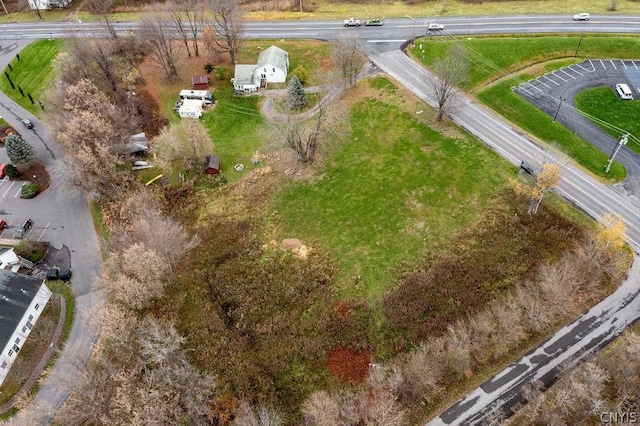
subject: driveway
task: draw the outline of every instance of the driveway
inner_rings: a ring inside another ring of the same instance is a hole
[[[575,108],[574,99],[578,93],[588,88],[607,86],[613,89],[617,83],[625,83],[634,89],[636,100],[640,95],[640,60],[598,59],[591,59],[544,74],[517,87],[513,90],[541,110],[590,143],[602,151],[608,156],[612,153],[618,141],[586,118]],[[640,207],[640,157],[624,145],[614,159],[624,165],[628,174],[624,182],[613,187],[617,191]],[[630,139],[629,144],[639,143]]]
[[[43,382],[33,402],[43,412],[51,413],[65,402],[91,354],[93,345],[99,334],[99,329],[89,326],[89,319],[85,314],[91,309],[92,315],[98,315],[104,299],[104,291],[93,288],[94,280],[101,270],[101,257],[97,238],[86,199],[71,197],[61,190],[55,176],[51,176],[51,188],[29,201],[15,196],[21,182],[0,181],[0,218],[6,219],[10,226],[5,233],[12,233],[14,224],[27,217],[33,218],[35,226],[29,231],[28,238],[51,243],[54,248],[65,251],[64,246],[68,248],[73,276],[70,286],[75,298],[74,322],[68,339],[55,364]],[[55,143],[41,122],[34,116],[17,105],[0,91],[0,115],[21,133],[24,138],[37,150],[39,161],[49,170],[55,159],[63,155],[62,148]],[[0,40],[0,71],[29,43],[25,39],[17,41]],[[28,130],[21,125],[22,118],[29,118],[35,125],[34,130]],[[0,162],[8,161],[4,147],[0,149]],[[16,424],[30,424],[29,420],[17,418]]]

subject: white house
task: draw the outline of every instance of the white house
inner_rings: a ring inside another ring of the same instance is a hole
[[[261,52],[256,65],[247,65],[241,64],[235,66],[235,72],[233,81],[234,85],[234,89],[236,93],[247,93],[256,92],[259,87],[264,87],[269,83],[283,83],[286,81],[289,65],[289,57],[287,52],[275,46],[271,46]]]
[[[72,0],[28,0],[29,5],[31,9],[48,10],[56,8],[62,8],[68,6]]]
[[[37,278],[0,269],[0,350],[0,385],[2,384],[19,352],[49,300],[52,294],[42,279]]]
[[[196,119],[201,117],[203,113],[203,106],[204,102],[201,100],[189,99],[185,99],[182,104],[178,110],[178,112],[181,118],[196,118]]]
[[[15,252],[13,248],[9,247],[0,247],[0,269],[7,270],[14,272],[18,272],[21,266],[20,258]]]
[[[256,65],[235,65],[235,72],[233,80],[234,90],[237,93],[248,93],[257,92],[260,86],[260,79],[255,72],[256,68]]]

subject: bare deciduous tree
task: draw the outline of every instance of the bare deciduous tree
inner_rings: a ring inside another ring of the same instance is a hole
[[[112,39],[117,41],[119,37],[118,36],[112,22],[111,21],[109,15],[114,4],[114,0],[85,0],[84,7],[92,14],[99,16],[101,22],[109,35]]]
[[[234,425],[241,426],[282,426],[284,422],[280,413],[263,405],[258,406],[254,409],[245,401],[243,401],[239,408],[234,421]]]
[[[385,386],[365,391],[363,395],[356,402],[358,411],[362,419],[362,424],[369,426],[402,426],[406,424],[405,421],[406,412],[399,403],[396,396]]]
[[[212,152],[213,144],[207,131],[200,121],[187,119],[180,122],[180,124],[169,127],[165,127],[160,134],[154,139],[153,144],[161,161],[164,163],[164,166],[170,169],[175,167],[175,163],[180,162],[182,166],[188,169],[192,169],[196,167],[201,167],[206,155]]]
[[[290,114],[286,124],[280,128],[286,143],[295,152],[300,163],[310,163],[315,160],[316,152],[320,144],[322,135],[325,130],[325,126],[327,121],[327,112],[324,107],[320,107],[318,113],[307,122],[294,118]]]
[[[348,87],[355,85],[358,74],[364,63],[364,57],[358,50],[358,38],[354,35],[348,35],[344,33],[339,33],[335,39],[334,46],[332,52],[332,63],[339,76],[343,86]]]
[[[467,78],[468,62],[465,54],[461,47],[454,44],[449,50],[443,59],[435,63],[433,67],[434,74],[429,74],[426,80],[427,85],[432,89],[436,102],[436,113],[435,120],[439,122],[453,109],[456,91],[455,87],[463,82]]]
[[[236,55],[239,50],[244,30],[244,25],[240,11],[240,4],[239,0],[204,0],[212,20],[206,23],[206,27],[212,36],[212,41],[218,50],[229,53],[232,64],[236,64]]]
[[[340,406],[338,403],[327,391],[322,390],[313,393],[305,401],[302,408],[302,412],[305,420],[305,424],[312,426],[332,425],[336,425],[340,424]]]
[[[153,61],[161,67],[168,81],[174,81],[178,76],[177,62],[180,50],[178,46],[174,45],[172,34],[165,29],[170,25],[170,21],[166,13],[159,12],[154,14],[143,17],[140,23],[140,34],[146,41],[150,49],[149,54]]]

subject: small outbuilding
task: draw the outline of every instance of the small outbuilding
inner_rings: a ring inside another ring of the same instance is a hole
[[[212,175],[219,174],[220,172],[220,160],[218,156],[216,155],[211,154],[206,157],[205,161],[204,172],[207,174]]]
[[[146,138],[146,134],[143,132],[130,136],[128,142],[125,147],[125,153],[132,155],[138,155],[146,153],[149,150],[148,143]]]
[[[199,76],[194,76],[192,77],[192,81],[193,89],[196,90],[208,90],[209,86],[209,76],[205,75],[197,75]]]

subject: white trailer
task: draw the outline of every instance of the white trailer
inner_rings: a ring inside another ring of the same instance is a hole
[[[203,112],[203,101],[199,100],[185,99],[182,104],[178,110],[178,112],[181,118],[194,118],[198,119],[202,116]]]
[[[179,97],[182,101],[189,100],[200,100],[206,105],[210,105],[215,102],[212,92],[205,90],[181,90]]]

